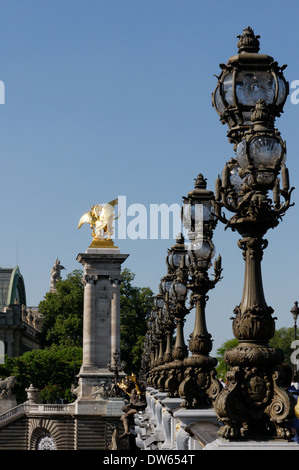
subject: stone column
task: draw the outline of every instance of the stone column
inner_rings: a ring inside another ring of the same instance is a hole
[[[111,344],[110,357],[111,365],[115,366],[115,363],[113,355],[116,350],[120,353],[120,333],[119,335],[120,329],[120,286],[121,278],[112,279],[113,293],[111,304]]]
[[[83,360],[81,369],[79,373],[79,386],[77,392],[77,401],[84,412],[93,412],[105,413],[104,409],[107,404],[107,391],[113,379],[113,373],[108,370],[108,363],[114,363],[113,354],[117,348],[120,353],[120,295],[121,265],[129,255],[119,253],[119,248],[88,248],[86,252],[78,254],[77,259],[84,267],[84,281],[85,285],[84,298],[83,333]]]
[[[85,275],[83,281],[85,286],[84,291],[84,312],[83,335],[83,357],[82,370],[91,370],[96,369],[96,363],[95,344],[93,332],[95,329],[95,316],[92,314],[95,309],[95,285],[97,280],[97,276],[91,275]]]

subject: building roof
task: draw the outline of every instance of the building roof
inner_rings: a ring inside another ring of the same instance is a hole
[[[23,278],[21,274],[18,265],[14,268],[0,268],[0,312],[3,308],[15,303],[17,301],[21,305],[26,305],[26,297],[25,286]]]

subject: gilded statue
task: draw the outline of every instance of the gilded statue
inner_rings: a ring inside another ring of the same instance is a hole
[[[119,217],[115,217],[115,207],[118,203],[118,198],[117,198],[104,205],[101,204],[93,205],[89,211],[82,215],[78,225],[78,229],[85,223],[89,224],[92,231],[93,243],[92,241],[91,247],[112,246],[114,245],[111,238],[114,232],[113,222]]]

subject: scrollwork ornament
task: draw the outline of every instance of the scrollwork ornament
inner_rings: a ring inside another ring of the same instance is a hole
[[[286,423],[291,421],[294,417],[294,410],[296,402],[292,394],[286,391],[282,385],[282,380],[280,372],[276,370],[273,375],[274,396],[270,404],[267,408],[266,411],[275,426],[277,436],[285,439],[289,439],[292,437],[292,433],[286,425]]]

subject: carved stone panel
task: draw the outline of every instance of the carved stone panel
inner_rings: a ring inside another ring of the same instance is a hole
[[[111,285],[109,279],[101,279],[99,282],[97,295],[96,300],[96,321],[97,327],[101,327],[102,324],[107,321],[110,316],[111,310],[111,300],[112,296]]]

